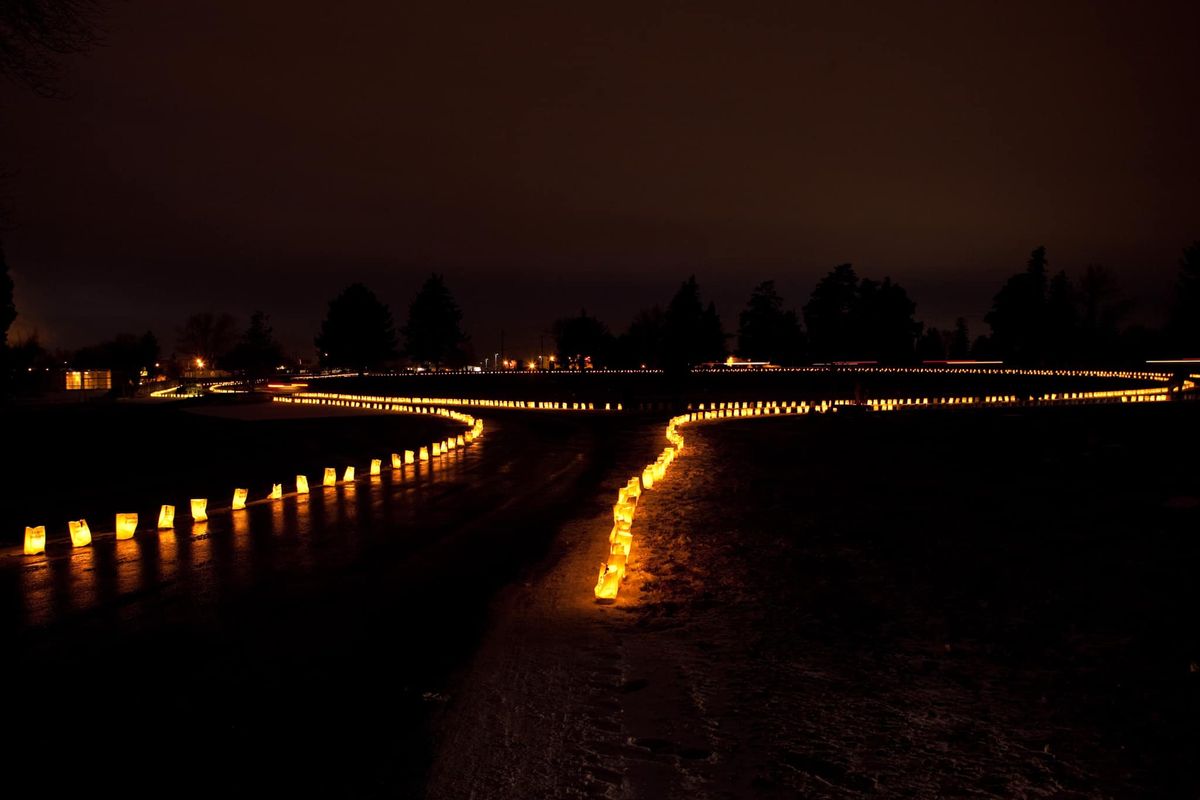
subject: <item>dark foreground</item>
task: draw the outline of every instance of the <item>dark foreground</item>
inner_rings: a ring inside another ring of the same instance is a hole
[[[639,510],[630,579],[615,607],[596,607],[590,593],[608,529],[614,488],[662,447],[659,418],[487,413],[488,435],[430,473],[415,471],[250,508],[242,518],[217,518],[205,535],[154,534],[50,559],[40,571],[0,563],[4,652],[0,736],[14,797],[44,791],[118,789],[124,797],[170,794],[488,797],[1099,796],[1195,796],[1200,787],[1191,763],[1200,745],[1194,722],[1200,709],[1200,602],[1193,578],[1200,564],[1196,404],[1003,411],[925,412],[732,421],[685,428],[689,449]],[[355,418],[352,427],[368,439],[374,418]]]
[[[485,438],[435,465],[328,490],[215,516],[202,536],[183,526],[173,532],[143,532],[127,543],[105,538],[83,551],[54,553],[45,561],[5,555],[0,572],[4,643],[0,698],[7,785],[17,797],[39,791],[118,791],[122,796],[221,795],[414,796],[432,756],[427,720],[444,699],[449,678],[481,637],[491,594],[540,560],[563,521],[597,497],[598,472],[613,463],[619,442],[648,423],[615,417],[586,424],[559,416],[489,416]],[[350,419],[359,438],[390,433],[414,446],[402,419],[376,416]]]
[[[528,588],[512,589],[448,719],[432,785],[433,796],[780,797],[1195,797],[1200,790],[1195,764],[1200,706],[1200,598],[1194,577],[1200,565],[1200,479],[1194,404],[1165,407],[1118,407],[734,421],[689,427],[687,451],[665,483],[639,507],[632,572],[615,607],[596,607],[588,597],[609,521],[602,514],[572,530],[582,554]]]

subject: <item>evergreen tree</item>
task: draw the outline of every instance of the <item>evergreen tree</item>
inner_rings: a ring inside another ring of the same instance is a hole
[[[714,304],[710,302],[707,307],[703,306],[695,277],[691,276],[681,286],[667,307],[664,320],[662,363],[663,368],[673,371],[684,370],[699,363],[724,360],[725,354],[725,336]]]
[[[768,279],[753,289],[746,308],[739,314],[738,355],[753,360],[766,360],[778,365],[792,365],[798,363],[802,357],[804,344],[802,331],[795,310],[783,310],[783,300],[776,290],[774,282]]]
[[[396,352],[396,335],[390,309],[360,282],[349,286],[329,303],[327,316],[314,340],[320,354],[321,362],[324,366],[362,369],[377,366],[394,357]]]
[[[410,306],[407,323],[403,329],[406,355],[416,363],[434,366],[462,366],[465,361],[463,348],[466,338],[460,327],[462,313],[440,274],[431,274],[421,288]]]
[[[958,360],[971,358],[971,341],[966,318],[959,317],[956,321],[954,332],[951,336],[947,351],[948,358]]]
[[[911,301],[903,287],[886,278],[881,282],[868,279],[859,281],[850,263],[837,267],[819,281],[804,309],[811,355],[819,361],[870,359],[891,363],[908,363],[914,358],[921,325],[914,319],[915,303]]]
[[[1092,264],[1087,266],[1079,284],[1080,324],[1079,335],[1079,354],[1084,363],[1093,364],[1111,362],[1120,350],[1121,331],[1119,326],[1131,307],[1129,301],[1124,299],[1110,271],[1101,265]]]
[[[1049,284],[1044,315],[1044,340],[1042,350],[1048,364],[1063,365],[1074,361],[1077,342],[1078,316],[1075,291],[1065,272],[1060,271],[1051,280]]]
[[[902,287],[885,277],[882,283],[866,279],[861,282],[858,291],[857,309],[852,317],[858,343],[858,352],[864,357],[890,364],[910,363],[914,357],[916,344],[922,327],[914,318],[916,306]]]
[[[1032,251],[1025,271],[1010,277],[994,298],[992,308],[984,317],[992,332],[990,340],[992,350],[1001,358],[1017,363],[1028,364],[1037,363],[1042,359],[1046,297],[1046,251],[1044,245]]]
[[[1179,271],[1168,329],[1172,342],[1172,346],[1178,356],[1200,357],[1200,241],[1196,241],[1184,249],[1179,265]]]
[[[803,310],[805,324],[807,328],[810,352],[813,358],[822,361],[845,360],[854,356],[858,337],[855,327],[855,318],[858,302],[858,279],[851,264],[843,264],[836,267],[818,282]]]

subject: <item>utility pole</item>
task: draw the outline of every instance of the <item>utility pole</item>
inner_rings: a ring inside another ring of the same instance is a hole
[[[503,329],[501,329],[500,334],[500,356],[503,361],[504,358],[504,342],[505,334]]]

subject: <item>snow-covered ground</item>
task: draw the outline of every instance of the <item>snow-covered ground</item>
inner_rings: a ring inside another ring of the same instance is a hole
[[[501,595],[486,638],[445,711],[429,785],[431,798],[636,797],[652,798],[917,796],[1057,797],[1154,796],[1185,777],[1178,774],[1194,732],[1162,745],[1141,730],[1195,690],[1186,664],[1132,638],[1163,614],[1130,601],[1151,588],[1130,583],[1163,557],[1147,550],[1142,566],[1122,538],[1129,519],[1144,519],[1142,535],[1160,535],[1176,520],[1163,498],[1172,491],[1142,461],[1155,446],[1116,410],[1024,419],[1010,415],[838,420],[755,420],[687,427],[688,448],[666,480],[639,505],[629,577],[615,606],[595,605],[591,581],[606,549],[609,508],[570,523],[561,533],[557,555],[536,578]],[[1085,494],[1126,458],[1142,472],[1101,499]],[[1195,565],[1196,547],[1177,551],[1183,573]],[[1167,670],[1175,684],[1155,683]],[[612,475],[613,492],[626,475]]]

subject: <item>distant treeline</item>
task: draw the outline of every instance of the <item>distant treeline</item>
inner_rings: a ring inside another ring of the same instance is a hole
[[[688,277],[666,304],[640,310],[622,333],[614,335],[602,321],[584,311],[552,322],[554,354],[540,354],[534,364],[542,368],[660,368],[671,371],[734,357],[786,366],[841,361],[875,361],[885,364],[906,364],[947,359],[995,359],[1022,366],[1118,365],[1143,363],[1148,357],[1200,357],[1200,241],[1183,250],[1169,320],[1161,330],[1125,323],[1132,307],[1107,269],[1093,264],[1074,278],[1061,271],[1050,274],[1045,247],[1034,248],[1023,271],[1010,276],[998,290],[984,319],[990,332],[973,338],[962,317],[950,331],[929,327],[916,319],[916,305],[898,282],[860,277],[850,263],[837,266],[818,281],[802,309],[789,308],[770,279],[756,285],[737,317],[736,331],[727,330],[713,301],[705,302],[695,277]],[[5,385],[12,387],[19,377],[43,367],[112,368],[116,391],[131,391],[146,375],[224,369],[254,381],[301,364],[276,341],[266,313],[255,311],[243,330],[230,314],[203,312],[190,316],[177,331],[173,356],[164,360],[154,333],[128,334],[73,352],[46,353],[34,338],[10,344],[6,334],[16,315],[12,282],[0,247],[0,354]],[[363,284],[352,284],[329,302],[327,314],[314,338],[316,361],[324,367],[363,369],[392,365],[458,367],[476,363],[469,338],[462,332],[462,313],[441,275],[432,274],[409,305],[406,323],[397,330],[390,308]],[[515,369],[528,366],[513,359],[498,366]]]
[[[866,360],[896,365],[947,359],[995,359],[1023,367],[1143,363],[1148,357],[1200,357],[1200,245],[1198,241],[1183,251],[1168,325],[1160,330],[1125,323],[1133,304],[1121,294],[1109,269],[1091,264],[1074,280],[1063,270],[1049,276],[1045,247],[1034,248],[1024,270],[1010,277],[999,289],[984,319],[991,332],[972,339],[965,319],[959,318],[951,331],[926,326],[916,319],[916,306],[902,286],[886,277],[881,281],[859,277],[850,263],[839,265],[818,281],[801,312],[788,308],[770,279],[756,286],[738,316],[736,335],[727,334],[713,303],[703,304],[695,277],[687,279],[664,309],[658,305],[638,313],[624,333],[613,336],[602,322],[583,311],[553,323],[558,361],[565,365],[677,368],[724,359],[728,355],[786,366],[819,362]]]

